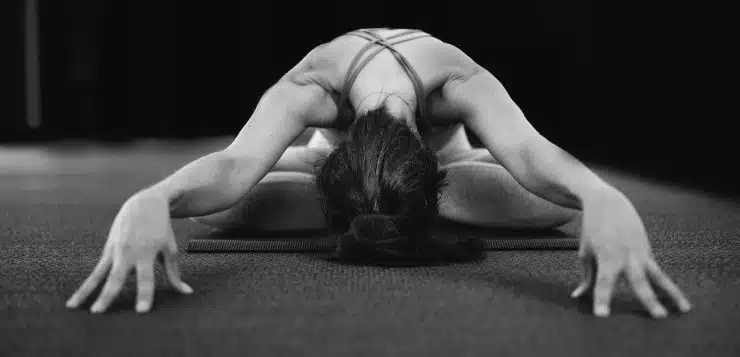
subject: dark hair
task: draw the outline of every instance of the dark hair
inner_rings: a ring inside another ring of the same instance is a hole
[[[356,118],[349,127],[347,136],[330,155],[317,163],[316,182],[321,199],[323,212],[329,230],[338,236],[338,247],[335,258],[363,261],[370,264],[413,264],[431,258],[468,258],[481,251],[480,247],[453,247],[435,241],[431,234],[438,217],[438,203],[442,190],[446,184],[446,172],[439,169],[436,154],[428,148],[403,120],[393,118],[383,106]]]

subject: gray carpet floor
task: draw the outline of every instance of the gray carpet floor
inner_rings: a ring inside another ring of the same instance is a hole
[[[645,179],[603,167],[593,167],[597,173],[632,199],[648,230],[658,262],[691,299],[695,310],[659,321],[651,319],[624,284],[617,289],[610,319],[591,317],[588,303],[568,298],[581,276],[575,251],[488,251],[485,261],[432,267],[393,268],[344,265],[329,261],[314,253],[252,253],[186,254],[184,250],[189,239],[206,231],[186,220],[175,221],[183,278],[196,290],[193,296],[181,296],[164,284],[163,271],[159,268],[154,310],[149,315],[137,315],[133,310],[135,291],[132,277],[107,315],[92,315],[85,310],[67,310],[63,303],[91,271],[98,258],[114,215],[124,200],[135,191],[162,178],[194,158],[226,145],[224,139],[180,142],[142,141],[133,146],[101,148],[84,142],[0,149],[0,355],[5,356],[160,356],[164,355],[331,356],[697,356],[739,356],[740,348],[740,203],[720,197]],[[578,227],[563,227],[575,233]]]

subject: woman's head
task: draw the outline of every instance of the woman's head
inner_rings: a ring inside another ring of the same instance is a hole
[[[430,243],[430,234],[438,213],[438,201],[445,183],[446,172],[439,170],[436,154],[422,142],[421,138],[413,133],[406,121],[392,117],[383,106],[357,117],[349,128],[347,138],[327,157],[318,163],[316,181],[321,198],[325,217],[330,230],[340,236],[338,255],[347,258],[367,258],[371,259],[417,257],[424,254]]]

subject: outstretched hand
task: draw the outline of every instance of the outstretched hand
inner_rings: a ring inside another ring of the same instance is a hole
[[[137,296],[136,311],[140,313],[148,312],[152,306],[155,286],[154,266],[157,255],[161,254],[168,278],[173,287],[184,294],[191,294],[194,290],[181,280],[176,260],[177,247],[170,221],[169,207],[165,199],[155,194],[139,193],[126,201],[115,218],[98,264],[93,271],[66,303],[67,308],[77,308],[106,277],[105,284],[100,294],[90,310],[93,314],[104,312],[121,290],[130,270],[135,269],[137,278]]]
[[[661,318],[667,316],[668,312],[658,299],[652,286],[662,289],[677,306],[682,313],[691,310],[690,302],[672,280],[663,272],[654,259],[645,229],[637,212],[627,198],[619,193],[612,195],[607,195],[588,203],[584,203],[579,255],[584,269],[585,278],[572,294],[575,299],[582,296],[588,291],[593,291],[593,312],[596,316],[605,317],[610,314],[610,300],[619,277],[623,273],[638,298],[654,318]]]

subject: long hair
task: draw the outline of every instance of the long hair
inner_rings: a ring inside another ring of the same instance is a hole
[[[482,250],[478,244],[452,246],[435,241],[431,234],[438,220],[438,203],[442,190],[446,185],[446,171],[439,169],[437,157],[411,129],[406,122],[392,117],[383,105],[355,119],[349,127],[347,136],[330,155],[316,163],[316,185],[321,198],[321,204],[328,229],[338,237],[338,249],[334,257],[341,259],[360,261],[370,264],[413,264],[424,261],[443,259],[470,258],[479,256]]]

